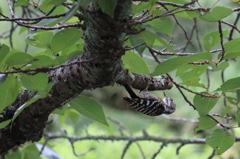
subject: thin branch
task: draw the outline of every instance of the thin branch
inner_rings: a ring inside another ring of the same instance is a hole
[[[179,4],[171,2],[159,1],[155,2],[158,4],[163,5],[169,5],[179,8],[185,8],[189,6],[187,5],[192,5],[193,4],[198,0],[195,0],[188,3],[184,4]]]
[[[163,145],[162,143],[158,150],[152,157],[151,159],[155,159],[157,156],[166,145],[164,142]]]
[[[120,122],[117,120],[109,116],[106,118],[108,119],[112,122],[119,126],[119,129],[118,129],[120,132],[121,136],[124,136],[124,134],[122,130],[127,130],[131,136],[133,136],[132,132]],[[144,159],[145,159],[145,155],[140,144],[137,142],[135,142],[138,147],[141,154],[143,158]],[[124,149],[122,156],[124,156],[124,151],[127,151]],[[129,142],[128,144],[130,144]]]
[[[172,15],[177,25],[181,28],[184,33],[185,37],[188,41],[190,44],[191,42],[188,36],[186,31],[185,30],[179,22],[174,14]],[[166,6],[161,3],[160,4],[165,10],[169,11],[169,10]]]
[[[215,116],[220,118],[224,118],[228,120],[232,120],[232,117],[228,116],[226,116],[222,117],[221,115],[213,113],[212,113],[208,115]]]
[[[84,25],[82,24],[77,23],[69,24],[65,24],[53,26],[54,27],[39,26],[26,25],[22,23],[19,22],[15,22],[19,25],[22,26],[29,28],[37,29],[48,30],[53,30],[72,27],[77,27],[84,28]]]
[[[129,46],[125,46],[125,51],[133,50],[134,49],[147,43],[143,42],[141,43],[140,43],[134,46],[128,47]]]
[[[77,61],[73,62],[59,65],[58,66],[48,67],[40,67],[32,69],[20,70],[22,69],[16,68],[13,67],[14,70],[15,68],[15,71],[0,71],[0,74],[10,74],[19,73],[23,73],[31,75],[34,75],[38,73],[44,73],[57,69],[61,67],[65,67],[73,65],[82,63],[86,63],[94,60],[95,59],[97,58],[93,58],[89,60]]]
[[[177,56],[175,55],[180,56],[189,56],[197,54],[198,53],[175,53],[175,54],[171,52],[164,52],[161,50],[159,50],[152,48],[149,47],[150,50],[158,54],[159,55],[163,55],[170,56],[168,55],[173,56]],[[221,49],[218,49],[210,51],[211,53],[215,53],[223,50]]]
[[[46,16],[42,16],[38,17],[40,16],[33,18],[10,18],[6,16],[4,17],[6,18],[0,18],[0,21],[38,21],[45,19],[49,19],[62,17],[66,15],[66,13],[61,13],[63,14],[52,15]],[[27,24],[30,24],[26,22],[24,22]],[[37,22],[35,22],[34,23],[30,23],[33,24]]]
[[[178,13],[180,13],[186,11],[197,11],[195,10],[204,11],[209,11],[209,8],[202,8],[192,7],[188,7],[188,5],[190,5],[196,2],[197,1],[194,1],[187,3],[183,5],[181,5],[178,7],[168,11],[160,15],[155,16],[151,18],[146,19],[138,21],[139,22],[135,22],[131,24],[130,25],[130,26],[134,26],[140,24],[145,23],[149,21],[151,21],[158,18],[163,17],[164,17],[177,14]],[[159,1],[155,3],[163,4],[167,4],[165,2]],[[182,10],[177,11],[175,11],[179,9],[180,8],[187,8]]]
[[[197,24],[197,18],[194,18],[195,28],[196,33],[196,37],[200,51],[202,52],[203,51],[202,47],[199,36],[199,32]]]
[[[231,29],[234,29],[240,33],[240,31],[237,27],[236,25],[232,24],[229,23],[221,20],[220,22],[229,26],[233,28]]]
[[[185,118],[177,117],[173,117],[166,115],[165,116],[164,114],[160,116],[162,117],[169,120],[178,121],[186,122],[197,123],[200,121],[198,120]]]
[[[122,159],[124,158],[124,156],[129,148],[133,142],[131,141],[129,141],[124,148],[122,153],[121,158]]]
[[[181,143],[181,145],[177,147],[176,152],[177,155],[179,155],[179,152],[181,148],[185,145],[185,143]]]
[[[214,98],[218,98],[222,96],[218,95],[214,95],[216,94],[210,95],[206,94],[193,91],[177,83],[172,79],[174,78],[170,78],[171,82],[180,88],[182,88],[189,92],[193,93],[194,94],[199,95],[203,97]]]
[[[212,159],[215,155],[215,150],[213,150],[211,154],[207,159]]]
[[[183,97],[186,102],[191,106],[192,106],[195,111],[196,108],[195,107],[188,99],[181,89],[179,85],[174,83],[176,87],[179,91]],[[169,75],[168,75],[169,77],[171,76]]]
[[[209,70],[207,68],[206,73],[207,82],[207,86],[206,90],[209,91],[210,85],[210,79]]]
[[[219,124],[219,127],[220,125],[223,129],[228,130],[232,128],[230,127],[226,126],[221,123],[210,114],[205,115],[209,117],[212,119],[212,120]]]
[[[221,23],[222,22],[218,21],[218,26],[220,37],[220,42],[222,50],[222,54],[220,59],[218,61],[219,64],[224,58],[225,52],[225,50],[223,42],[223,36]]]
[[[225,69],[221,71],[221,75],[222,83],[225,83],[225,79],[224,75]],[[223,91],[223,98],[224,96],[223,100],[224,106],[227,106],[226,95],[225,91],[224,93]]]
[[[233,26],[230,32],[228,40],[230,40],[228,41],[232,40],[234,30]],[[236,26],[239,20],[240,16],[240,12],[238,13],[233,25]]]
[[[92,140],[115,141],[130,141],[134,142],[139,141],[150,141],[166,143],[167,144],[172,143],[172,144],[176,143],[195,144],[205,144],[205,138],[192,139],[174,138],[166,138],[158,136],[147,135],[139,136],[116,136],[112,135],[108,136],[102,135],[81,136],[73,136],[62,134],[45,134],[50,140],[63,138],[70,139],[73,141],[81,141],[88,140]],[[236,141],[238,142],[240,141],[240,137],[236,137]]]
[[[10,0],[8,0],[8,6],[12,17],[15,18],[16,17],[14,13],[14,10],[12,6],[13,4],[12,5]],[[14,4],[14,1],[13,2]]]

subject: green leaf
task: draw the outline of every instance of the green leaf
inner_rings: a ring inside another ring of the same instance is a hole
[[[23,5],[28,5],[29,2],[26,0],[19,0],[15,3],[14,7],[25,6]]]
[[[58,32],[53,36],[51,43],[51,47],[53,52],[56,53],[74,44],[81,38],[82,34],[82,32],[76,28],[71,28],[69,29],[65,29]]]
[[[21,74],[21,82],[25,88],[29,89],[27,90],[36,91],[45,91],[46,88],[48,84],[48,75],[44,73],[39,73],[35,75],[33,75]]]
[[[176,76],[182,75],[183,74],[191,70],[195,70],[193,69],[197,66],[195,65],[193,65],[185,64],[179,67],[178,68],[176,72]]]
[[[231,97],[226,96],[227,101],[232,104],[237,106],[239,102],[238,103],[238,99]]]
[[[205,85],[199,82],[200,80],[200,78],[192,78],[182,83],[183,84],[187,86],[198,87],[207,88],[204,86]]]
[[[239,42],[240,44],[240,38],[237,38],[235,39],[225,43],[224,46],[225,50],[225,54],[224,59],[227,59],[236,57],[240,56],[240,47]]]
[[[72,107],[81,114],[89,118],[99,122],[100,123],[106,126],[109,126],[106,120],[104,112],[101,105],[96,101],[93,99],[89,97],[83,96],[78,96],[69,102],[69,103],[71,106]]]
[[[0,104],[0,112],[3,112],[1,111],[15,101],[16,98],[19,92],[18,89],[18,81],[16,77],[12,75],[8,75],[7,79],[6,80],[3,84],[0,85],[0,93],[1,91],[0,99],[1,103]]]
[[[51,113],[53,114],[64,115],[65,112],[67,108],[67,104],[65,104],[65,105],[59,108],[53,109],[55,110]]]
[[[39,156],[39,151],[35,144],[31,144],[27,146],[23,149],[22,154],[23,152],[23,158],[26,159],[42,159],[40,155]]]
[[[155,38],[156,38],[154,42],[154,44],[155,46],[155,43],[159,42],[162,44],[160,45],[158,43],[158,46],[162,46],[161,45],[165,46],[168,50],[175,54],[176,54],[176,52],[171,45],[172,44],[168,44],[168,42],[166,40],[155,34],[154,33]]]
[[[152,47],[155,40],[155,36],[156,36],[154,33],[147,30],[143,31],[142,32],[138,34],[138,37],[144,41],[149,47]]]
[[[232,134],[228,132],[221,129],[217,129],[213,131],[212,131],[210,135],[206,137],[206,144],[207,144],[213,148],[215,151],[216,149],[217,154],[220,155],[230,148],[234,143],[235,141],[235,136]]]
[[[240,89],[237,89],[236,93],[237,95],[237,99],[239,103],[240,101]]]
[[[211,11],[206,13],[205,15],[201,16],[200,15],[200,19],[204,20],[205,21],[211,22],[215,22],[220,20],[232,14],[233,13],[232,9],[220,6],[216,6],[218,7],[214,7]]]
[[[215,32],[208,33],[208,34],[204,36],[203,41],[203,45],[205,49],[206,50],[208,51],[218,44],[219,44],[221,39],[220,40],[220,35],[219,31],[213,31]],[[227,36],[228,32],[228,30],[224,30],[226,31],[223,31],[223,38]]]
[[[29,37],[26,39],[26,43],[32,45],[32,46],[46,49],[51,49],[51,41],[53,36],[53,32],[49,31],[39,31],[35,33],[31,36],[33,37]]]
[[[62,4],[62,3],[66,1],[67,0],[45,0],[43,4],[43,6],[58,6]]]
[[[228,106],[224,107],[224,108],[221,113],[221,117],[223,117],[233,108],[231,106]]]
[[[139,39],[141,38],[136,35],[129,35],[129,39],[132,46],[134,46],[139,44],[145,41],[141,40],[143,39]],[[143,55],[142,54],[146,47],[145,43],[144,45],[142,45],[134,49],[138,52],[139,55]]]
[[[236,77],[238,78],[233,78],[228,80],[220,86],[221,87],[214,91],[220,91],[227,92],[231,91],[236,90],[239,88],[240,88],[240,77]]]
[[[16,110],[14,114],[12,120],[12,122],[11,125],[17,117],[25,108],[29,106],[33,103],[39,99],[44,98],[48,95],[46,94],[36,94],[35,96],[22,105]]]
[[[152,75],[152,76],[156,76],[164,74],[172,71],[185,64],[192,62],[206,60],[211,60],[211,54],[208,52],[203,52],[187,57],[179,57],[167,60],[159,64],[156,68]]]
[[[67,14],[66,14],[64,18],[61,22],[61,24],[63,24],[75,15],[75,14],[78,10],[81,4],[83,3],[82,0],[80,1],[78,1],[76,5],[69,10]],[[91,2],[90,0],[89,4]]]
[[[172,36],[172,33],[174,28],[174,24],[170,18],[168,17],[162,17],[164,18],[159,18],[151,21],[146,23],[149,24],[154,30],[154,31],[167,34],[167,35]]]
[[[136,73],[141,73],[146,74],[150,73],[149,69],[148,69],[147,65],[140,56],[139,56],[133,52],[131,51],[127,51],[123,57],[122,55],[122,60],[125,68],[129,69],[129,71]]]
[[[114,16],[114,11],[116,7],[117,3],[117,0],[97,0],[98,3],[102,11],[103,12],[107,14],[112,17]]]
[[[7,126],[11,121],[11,119],[4,121],[0,123],[0,129],[1,129]]]
[[[154,73],[153,71],[152,76],[156,76],[164,74],[172,71],[185,64],[191,62],[191,60],[187,57],[179,57],[177,58],[169,59],[161,63],[156,67]]]
[[[199,124],[198,122],[197,128],[193,129],[196,131],[210,129],[214,127],[214,125],[215,127],[217,123],[209,117],[207,116],[201,116],[197,119],[199,119]]]
[[[194,106],[195,104],[196,109],[198,112],[200,116],[204,116],[209,113],[209,112],[216,104],[218,100],[218,98],[213,98],[203,97],[199,95],[195,95],[194,99],[193,100]],[[208,94],[206,93],[204,92],[204,94]]]
[[[95,2],[97,0],[80,0],[80,5],[82,8],[82,9],[86,10],[88,6],[91,2]]]
[[[133,4],[132,7],[132,13],[139,14],[139,12],[144,11],[142,10],[148,9],[151,5],[148,1],[147,2],[136,4],[138,5]]]
[[[48,56],[44,55],[38,55],[36,56],[32,56],[34,57],[34,61],[32,63],[31,61],[31,66],[26,68],[29,68],[27,69],[31,68],[44,67],[44,66],[46,67],[50,67],[58,65],[58,62],[55,60],[54,60]]]
[[[10,49],[7,45],[4,44],[0,46],[0,62],[5,58],[8,53]]]
[[[185,82],[189,80],[194,79],[201,76],[206,71],[208,67],[207,65],[200,65],[202,66],[196,65],[192,65],[186,64],[184,65],[179,67],[176,73],[176,77],[178,74],[184,83]],[[187,70],[183,71],[185,70],[183,69],[189,69]],[[184,71],[183,73],[181,72]]]
[[[222,62],[218,65],[216,66],[218,67],[214,67],[212,68],[216,71],[227,69],[225,68],[229,67],[229,62],[225,61],[223,62]]]
[[[237,106],[237,111],[235,115],[236,121],[238,122],[238,126],[240,126],[240,108],[238,107]]]
[[[201,15],[200,12],[201,11],[185,11],[188,15],[189,17],[194,18],[199,17]]]
[[[20,66],[30,63],[32,60],[33,62],[33,57],[31,55],[24,53],[20,52],[16,52],[18,53],[15,53],[11,55],[7,58],[5,63],[9,66],[7,67],[12,66],[20,65]]]
[[[38,23],[35,25],[42,26],[53,26],[59,23],[63,20],[63,17],[59,18],[44,19],[42,20]]]

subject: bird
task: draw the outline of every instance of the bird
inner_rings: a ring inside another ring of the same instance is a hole
[[[162,114],[172,114],[174,111],[175,113],[176,105],[173,99],[169,97],[168,98],[164,92],[165,97],[162,99],[148,92],[147,89],[143,90],[139,95],[136,95],[129,85],[124,85],[124,86],[128,93],[129,93],[130,97],[123,97],[124,100],[135,110],[143,114],[150,116],[158,116]]]

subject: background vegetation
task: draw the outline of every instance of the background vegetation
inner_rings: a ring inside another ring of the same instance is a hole
[[[166,159],[177,158],[181,159],[192,158],[236,158],[240,155],[238,149],[239,143],[230,139],[224,140],[221,135],[216,138],[224,142],[219,147],[227,150],[220,153],[216,147],[214,152],[209,143],[205,145],[205,136],[210,137],[212,132],[219,130],[235,136],[237,142],[239,134],[238,125],[240,120],[238,104],[240,99],[240,93],[238,89],[240,87],[239,72],[240,65],[238,56],[240,55],[238,47],[239,41],[234,42],[228,47],[226,42],[239,38],[239,31],[236,23],[239,17],[238,9],[229,14],[224,9],[216,14],[223,17],[212,22],[205,15],[205,19],[193,11],[186,14],[176,14],[177,22],[171,14],[165,24],[165,33],[156,31],[155,25],[150,23],[143,24],[136,29],[147,28],[148,33],[143,32],[139,42],[152,43],[152,48],[160,50],[166,48],[165,52],[174,50],[183,53],[193,53],[206,52],[221,49],[215,53],[211,53],[212,59],[222,60],[216,65],[212,62],[205,63],[207,56],[199,60],[189,59],[196,63],[201,63],[203,67],[193,68],[191,72],[187,72],[192,69],[187,67],[189,62],[184,62],[176,68],[172,65],[178,61],[170,63],[173,56],[159,55],[157,59],[169,61],[169,65],[163,62],[161,67],[155,60],[148,48],[144,48],[142,52],[138,50],[128,51],[122,59],[126,68],[133,72],[158,75],[168,73],[176,83],[181,84],[190,90],[183,89],[181,94],[176,87],[164,91],[167,95],[173,98],[177,106],[176,112],[168,116],[164,115],[156,117],[151,117],[135,112],[121,98],[128,95],[122,86],[117,84],[110,86],[89,91],[84,91],[81,95],[85,97],[91,97],[102,105],[109,127],[104,124],[103,118],[98,122],[83,116],[81,112],[66,105],[61,109],[55,110],[49,117],[50,124],[47,125],[44,136],[39,142],[50,147],[64,159],[71,158],[101,159],[116,158],[147,158]],[[0,42],[10,47],[13,52],[25,52],[34,56],[48,53],[42,44],[31,40],[45,32],[20,26],[11,31],[13,23],[1,20],[0,35]],[[34,143],[28,143],[10,151],[4,157],[8,159],[17,158],[47,158],[46,156],[40,155]],[[206,12],[195,10],[205,14],[213,12],[213,8],[221,6],[231,10],[240,6],[237,2],[227,1],[214,1],[200,0],[189,6],[201,8],[210,8]],[[158,13],[162,6],[152,1],[148,2],[134,2],[132,11],[135,16],[148,9],[147,15]],[[34,4],[49,10],[44,4],[54,2],[50,0],[36,1],[18,0],[14,7],[16,15],[21,16],[23,7],[28,3]],[[11,15],[7,1],[1,1],[1,13],[10,17]],[[65,62],[75,48],[68,48],[56,51],[69,56],[59,60]],[[70,11],[66,5],[59,5],[53,14],[57,14]],[[189,0],[176,1],[172,0],[160,2],[173,2],[173,5],[165,5],[173,10],[175,4],[182,4],[189,3]],[[188,91],[198,92],[208,92],[211,96],[203,100],[195,94]],[[160,141],[154,139],[143,141],[134,141],[139,136],[147,137],[152,136],[160,138]],[[138,35],[131,35],[133,39],[127,40],[125,46],[135,46],[133,40]],[[71,15],[66,24],[76,23],[79,19]],[[155,38],[150,32],[155,30],[157,35],[164,39],[150,41]],[[85,42],[81,39],[77,41],[78,49],[82,49]],[[221,59],[223,47],[230,57]],[[188,101],[194,104],[197,110],[190,106],[183,97],[183,92]],[[47,19],[38,26],[56,22]],[[155,95],[163,97],[162,91],[154,91]],[[193,78],[199,72],[203,73],[199,76],[200,81]],[[117,137],[123,137],[127,136],[128,140],[118,140]],[[212,98],[218,89],[219,98]],[[143,62],[142,66],[135,65],[135,61]],[[202,109],[206,105],[214,109],[208,110]],[[61,22],[66,16],[54,19]],[[190,36],[195,24],[198,28]],[[55,35],[60,31],[56,29],[51,31]],[[38,41],[47,43],[47,37]],[[71,1],[61,1],[65,3],[78,4]],[[178,48],[188,45],[183,51]],[[219,30],[220,20],[224,21]],[[186,35],[192,43],[188,44]],[[79,138],[80,141],[74,141],[74,137]],[[87,101],[87,105],[92,105],[91,101]],[[232,36],[230,34],[232,29],[235,29]],[[234,78],[236,81],[225,82]],[[208,113],[212,117],[205,118]],[[144,61],[139,61],[140,55]],[[200,116],[204,118],[198,122]],[[210,19],[216,18],[214,14]],[[193,82],[187,80],[188,76]],[[192,139],[197,141],[189,143]],[[224,22],[230,23],[224,26]],[[107,10],[105,13],[112,14]],[[81,137],[88,137],[82,140]],[[205,36],[210,33],[210,37]],[[195,131],[198,126],[199,131]],[[226,146],[228,141],[230,146]],[[166,44],[170,41],[171,45]],[[55,43],[59,44],[60,40]],[[194,66],[202,66],[200,64]],[[216,102],[216,104],[208,104]]]

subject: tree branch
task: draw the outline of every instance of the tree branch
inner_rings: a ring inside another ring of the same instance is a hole
[[[131,7],[131,1],[129,0],[118,2],[116,10],[121,11],[121,14],[116,14],[117,18],[112,18],[102,12],[96,3],[92,4],[88,11],[86,11],[83,18],[86,25],[83,38],[85,42],[84,53],[66,62],[65,65],[72,63],[76,63],[74,65],[70,65],[65,67],[61,67],[49,72],[49,83],[53,83],[54,85],[46,98],[40,99],[24,109],[12,123],[12,127],[8,126],[0,130],[1,137],[0,139],[0,143],[4,143],[0,148],[0,154],[4,153],[15,146],[25,143],[27,141],[32,141],[32,142],[40,140],[49,115],[53,110],[65,104],[78,95],[85,89],[94,89],[100,87],[111,85],[120,78],[119,74],[123,71],[123,65],[121,61],[121,57],[125,51],[123,45],[125,37],[125,33],[123,31],[123,20],[128,18]],[[34,96],[37,93],[26,90],[19,94],[16,100],[1,113],[0,122],[7,120],[12,118],[16,110]],[[85,63],[81,63],[79,62],[92,59],[96,57],[96,60]]]

